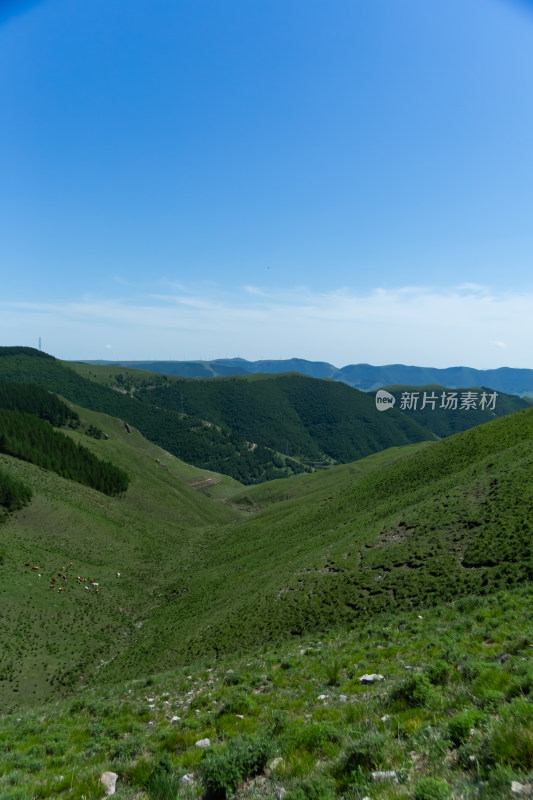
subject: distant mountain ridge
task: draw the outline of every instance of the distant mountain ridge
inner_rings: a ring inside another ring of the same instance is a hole
[[[262,373],[271,374],[294,372],[316,378],[326,378],[345,383],[364,392],[374,391],[384,386],[395,385],[421,386],[435,384],[453,389],[468,386],[485,386],[497,391],[518,395],[533,394],[533,369],[524,369],[505,367],[488,370],[483,370],[462,366],[443,368],[423,367],[398,364],[379,366],[360,363],[339,368],[327,362],[316,362],[297,358],[282,360],[265,360],[249,361],[239,358],[201,361],[83,361],[95,365],[112,365],[149,370],[153,372],[184,377],[197,378],[223,377]]]

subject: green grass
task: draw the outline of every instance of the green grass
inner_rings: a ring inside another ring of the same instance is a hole
[[[530,611],[531,593],[527,586],[426,609],[419,615],[409,611],[380,615],[336,636],[305,637],[274,647],[261,647],[240,657],[230,656],[188,664],[185,668],[103,688],[80,687],[72,698],[0,716],[0,796],[6,800],[19,797],[99,800],[103,793],[98,777],[107,769],[118,773],[117,793],[122,798],[197,798],[201,797],[270,798],[283,787],[291,798],[354,798],[431,800],[445,798],[511,799],[511,781],[530,783],[533,779],[533,628]],[[485,672],[502,691],[490,709],[484,708]],[[334,655],[339,665],[337,685],[332,686],[323,665]],[[384,681],[363,686],[358,679],[369,671],[384,674]],[[427,687],[417,703],[405,688],[409,681]],[[394,772],[396,778],[373,780],[374,771]],[[194,743],[208,737],[211,747],[201,751]]]
[[[378,613],[399,608],[416,608],[474,593],[488,594],[531,579],[532,437],[533,411],[526,410],[435,444],[392,451],[317,475],[303,476],[269,486],[246,489],[182,464],[113,419],[77,408],[84,426],[92,424],[106,432],[110,439],[94,439],[72,430],[69,435],[129,473],[132,483],[124,497],[109,498],[4,455],[0,465],[32,487],[33,501],[2,525],[0,701],[5,709],[38,698],[64,695],[80,684],[96,685],[185,664],[200,657],[214,657],[313,632],[353,626]],[[68,573],[63,593],[49,589],[50,579],[64,573]],[[99,595],[76,582],[77,574],[100,583]],[[489,707],[500,687],[486,686],[484,703]],[[333,662],[323,668],[334,682],[337,669]],[[30,566],[39,566],[41,580]]]
[[[112,498],[6,454],[0,456],[0,469],[31,488],[31,503],[8,515],[0,534],[0,798],[102,798],[101,771],[116,771],[124,798],[271,797],[283,786],[289,800],[377,799],[510,798],[511,781],[533,782],[533,682],[531,613],[533,474],[533,409],[525,410],[438,442],[391,449],[358,462],[257,487],[245,487],[230,478],[191,467],[123,425],[122,420],[73,405],[81,424],[67,436],[127,472],[132,480],[126,493]],[[360,684],[362,673],[382,673],[384,682]],[[373,780],[372,771],[395,772],[395,779]],[[205,752],[194,743],[208,737],[212,746]],[[87,436],[98,429],[108,437]]]

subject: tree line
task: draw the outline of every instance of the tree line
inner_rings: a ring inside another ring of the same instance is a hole
[[[59,431],[53,429],[49,423],[31,414],[13,410],[0,409],[0,452],[28,461],[55,472],[62,477],[81,483],[109,495],[116,495],[126,491],[129,480],[128,475],[122,470],[109,462],[102,461],[81,445],[77,444],[69,437]]]

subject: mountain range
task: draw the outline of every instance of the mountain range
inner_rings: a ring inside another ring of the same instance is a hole
[[[345,383],[362,391],[373,391],[388,385],[397,384],[419,386],[434,384],[450,388],[457,388],[469,386],[486,386],[500,392],[522,395],[533,395],[533,370],[503,367],[497,369],[481,370],[463,366],[442,369],[430,367],[408,366],[401,364],[378,366],[367,364],[355,364],[338,368],[326,362],[317,362],[300,359],[248,361],[244,359],[236,358],[205,361],[90,361],[85,363],[130,367],[154,372],[193,378],[205,378],[255,374],[259,373],[272,374],[295,372],[315,378],[328,378]]]

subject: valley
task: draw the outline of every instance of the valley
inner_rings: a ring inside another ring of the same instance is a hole
[[[529,600],[533,568],[531,529],[533,502],[533,410],[529,406],[439,440],[431,433],[352,461],[247,486],[227,474],[200,469],[144,437],[133,419],[108,413],[136,407],[180,415],[169,401],[126,396],[101,383],[38,356],[38,368],[28,371],[17,352],[14,363],[0,365],[6,391],[10,380],[47,388],[61,380],[67,412],[57,405],[61,436],[128,476],[127,489],[108,494],[3,450],[0,454],[0,470],[29,490],[19,508],[5,509],[0,530],[0,709],[0,797],[12,800],[29,797],[100,798],[97,771],[112,766],[120,776],[122,797],[266,796],[283,786],[295,800],[344,797],[410,798],[422,779],[440,781],[442,797],[508,797],[512,780],[530,781],[533,757],[528,749],[531,667]],[[243,765],[236,782],[224,790],[209,783],[210,758],[228,765],[242,736],[251,746],[270,731],[269,759],[283,758],[283,766],[266,770],[266,761],[248,774]],[[24,762],[38,714],[65,744],[73,772],[69,786],[58,782],[53,751]],[[508,725],[523,731],[522,756],[483,755]],[[457,756],[470,737],[449,732],[452,718],[469,712],[480,750]],[[260,376],[232,382],[232,394],[269,387],[263,409],[274,406],[272,387]],[[101,737],[84,762],[75,742],[85,742],[76,714]],[[204,394],[187,394],[203,405],[200,419],[225,404]],[[306,386],[282,375],[274,389],[286,397]],[[362,690],[358,680],[364,672],[386,674],[386,683]],[[167,387],[179,405],[187,387],[170,378]],[[372,771],[395,771],[395,780],[374,784]],[[347,761],[349,748],[363,740],[369,752]],[[204,758],[194,743],[204,737],[217,744]],[[109,725],[95,718],[113,719],[120,747],[113,751]],[[404,689],[404,665],[414,669],[415,685]],[[190,787],[177,786],[183,773],[195,775]],[[388,419],[411,431],[399,411]],[[229,420],[220,416],[208,423],[224,427]],[[365,728],[374,731],[373,745],[365,740]],[[18,718],[26,721],[15,736],[13,726]],[[70,399],[84,392],[86,406]],[[467,765],[471,754],[477,760],[474,773]],[[294,733],[303,724],[307,742]],[[396,733],[379,719],[387,714]],[[15,740],[22,766],[12,757]],[[28,388],[26,404],[39,392]],[[134,395],[156,391],[138,386]]]

